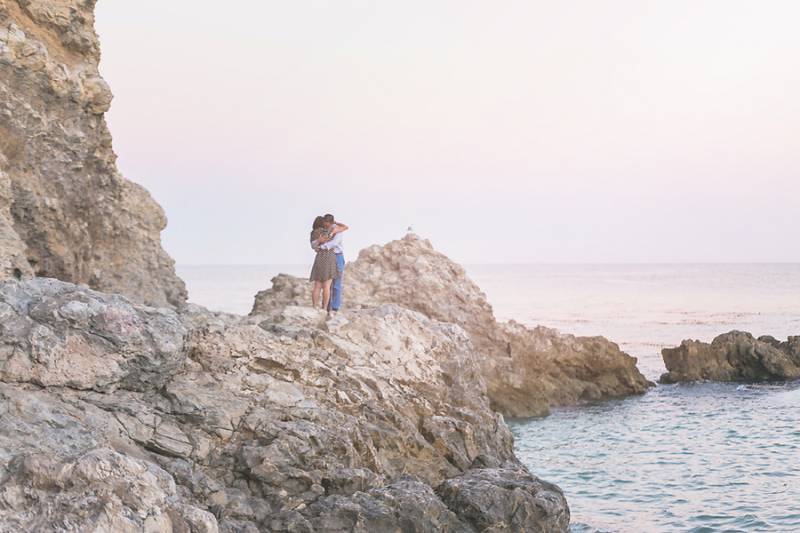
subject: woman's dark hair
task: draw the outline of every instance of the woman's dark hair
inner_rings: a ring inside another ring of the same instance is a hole
[[[322,228],[324,224],[324,217],[322,216],[317,216],[314,221],[312,227],[312,231],[318,229]]]

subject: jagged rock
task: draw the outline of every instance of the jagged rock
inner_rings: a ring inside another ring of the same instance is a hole
[[[500,342],[486,349],[491,355],[487,360],[487,383],[493,407],[511,417],[523,417],[547,412],[551,406],[572,405],[583,402],[596,401],[645,392],[652,384],[641,374],[636,366],[637,359],[620,350],[618,345],[603,337],[578,337],[540,326],[532,329],[512,321],[498,325]]]
[[[118,453],[108,448],[97,448],[73,458],[63,459],[45,454],[18,455],[6,466],[0,491],[0,530],[5,531],[95,531],[134,532],[148,531],[159,532],[175,531],[180,524],[187,531],[214,533],[218,530],[216,520],[210,513],[186,504],[174,505],[170,502],[176,491],[175,482],[169,474],[154,464]]]
[[[103,115],[108,109],[113,96],[98,72],[99,48],[94,29],[94,0],[0,0],[0,278],[51,277],[76,283],[84,283],[96,289],[124,294],[134,300],[156,306],[181,305],[186,301],[185,285],[174,273],[174,262],[161,248],[160,235],[166,224],[164,213],[143,188],[124,179],[117,171],[111,138]]]
[[[435,490],[450,509],[457,509],[460,517],[476,531],[499,532],[504,531],[547,532],[565,531],[569,527],[570,515],[564,496],[558,487],[537,478],[526,471],[513,466],[509,468],[493,469],[474,469],[460,476],[446,481]]]
[[[434,250],[430,242],[410,233],[405,238],[393,241],[383,246],[374,245],[361,251],[356,261],[346,265],[346,304],[350,307],[371,307],[386,303],[393,303],[419,312],[434,319],[459,325],[469,332],[483,333],[477,337],[487,337],[491,335],[495,321],[493,311],[484,294],[468,277],[463,268],[442,254]],[[259,293],[255,300],[251,315],[270,315],[289,305],[308,305],[310,301],[310,285],[305,279],[281,274],[272,280],[272,287]]]
[[[173,313],[131,304],[125,297],[100,293],[55,280],[42,278],[23,282],[11,281],[0,285],[0,379],[6,382],[25,382],[39,385],[104,390],[120,387],[135,390],[159,388],[182,363],[185,328]]]
[[[795,365],[800,366],[800,336],[791,336],[787,338],[787,341],[781,342],[771,336],[761,336],[758,340],[769,344],[785,353]]]
[[[506,459],[513,457],[511,436],[502,421],[489,409],[483,381],[467,336],[456,326],[433,321],[417,313],[395,306],[389,305],[345,313],[337,323],[308,322],[308,308],[286,313],[276,327],[241,324],[216,334],[197,333],[189,339],[190,357],[201,369],[177,376],[166,390],[175,401],[172,408],[188,415],[213,416],[212,426],[251,434],[257,430],[269,434],[270,448],[246,449],[240,458],[246,469],[255,470],[261,482],[286,489],[286,473],[280,468],[261,469],[266,457],[293,464],[301,449],[306,461],[320,455],[318,471],[301,483],[309,491],[314,485],[341,484],[339,470],[370,469],[388,478],[410,473],[433,485],[468,468],[476,455],[487,454]],[[225,388],[216,386],[211,394],[203,394],[209,373],[226,372]],[[346,459],[340,464],[327,464],[326,449],[339,449]],[[249,412],[254,394],[272,407],[268,412]],[[300,419],[291,424],[279,418],[292,416]]]
[[[436,532],[465,533],[474,531],[443,503],[431,487],[410,477],[404,477],[384,487],[356,493],[351,497],[331,496],[317,501],[309,508],[307,525],[311,527],[305,531],[322,531],[341,533],[350,532],[363,533],[399,531],[432,533]],[[303,531],[303,528],[295,526],[286,531]]]
[[[257,293],[251,315],[266,316],[273,316],[289,306],[301,306],[308,305],[311,301],[311,284],[301,278],[282,273],[272,278],[270,287]],[[347,287],[348,297],[351,288]],[[348,279],[349,283],[349,272],[347,272]]]
[[[361,251],[357,260],[346,267],[345,305],[352,307],[374,306],[383,303],[394,303],[417,311],[437,320],[457,324],[466,330],[479,354],[493,407],[508,416],[521,417],[547,414],[549,407],[642,393],[653,385],[636,369],[636,359],[621,351],[618,345],[601,337],[577,337],[541,327],[531,329],[514,322],[498,323],[484,293],[468,277],[464,269],[433,248],[430,242],[411,234],[383,246],[373,246]],[[289,305],[309,305],[311,288],[306,280],[282,274],[273,279],[272,287],[257,294],[251,316],[276,317]]]
[[[468,335],[461,328],[394,305],[345,311],[332,321],[313,309],[288,306],[273,318],[240,318],[207,312],[193,306],[180,313],[137,306],[122,297],[107,295],[52,279],[0,282],[0,361],[0,486],[0,530],[77,529],[176,531],[248,531],[483,531],[473,511],[442,497],[439,487],[482,470],[481,481],[495,496],[506,491],[526,509],[523,514],[506,505],[480,520],[515,524],[530,531],[565,531],[568,508],[557,488],[542,490],[525,472],[514,457],[512,436],[501,417],[490,409],[482,368]],[[540,507],[547,491],[556,495],[550,508]],[[77,367],[91,369],[81,372],[61,364],[65,357]],[[529,512],[530,500],[539,505],[537,513]]]
[[[789,337],[787,341],[782,343],[771,337],[765,336],[757,339],[747,332],[732,331],[715,338],[710,344],[694,340],[684,340],[679,347],[663,349],[662,356],[668,372],[661,376],[660,381],[666,383],[707,380],[716,381],[741,381],[788,380],[800,378],[800,337]]]

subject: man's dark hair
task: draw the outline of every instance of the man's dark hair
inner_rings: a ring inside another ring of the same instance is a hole
[[[324,217],[325,222],[332,223],[336,222],[335,221],[335,217],[331,214],[325,214]]]

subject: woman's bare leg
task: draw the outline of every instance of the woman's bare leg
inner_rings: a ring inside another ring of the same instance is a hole
[[[318,307],[320,297],[320,293],[322,289],[322,283],[319,281],[314,281],[312,291],[312,305],[315,309]]]
[[[330,300],[331,292],[331,285],[333,280],[326,280],[323,284],[323,303],[322,308],[326,310],[328,309],[328,304]]]

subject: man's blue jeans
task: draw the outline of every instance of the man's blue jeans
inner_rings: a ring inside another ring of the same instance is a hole
[[[336,254],[336,260],[339,273],[338,277],[333,280],[330,300],[329,305],[330,310],[334,311],[338,311],[341,306],[342,301],[343,277],[345,266],[344,254]]]

